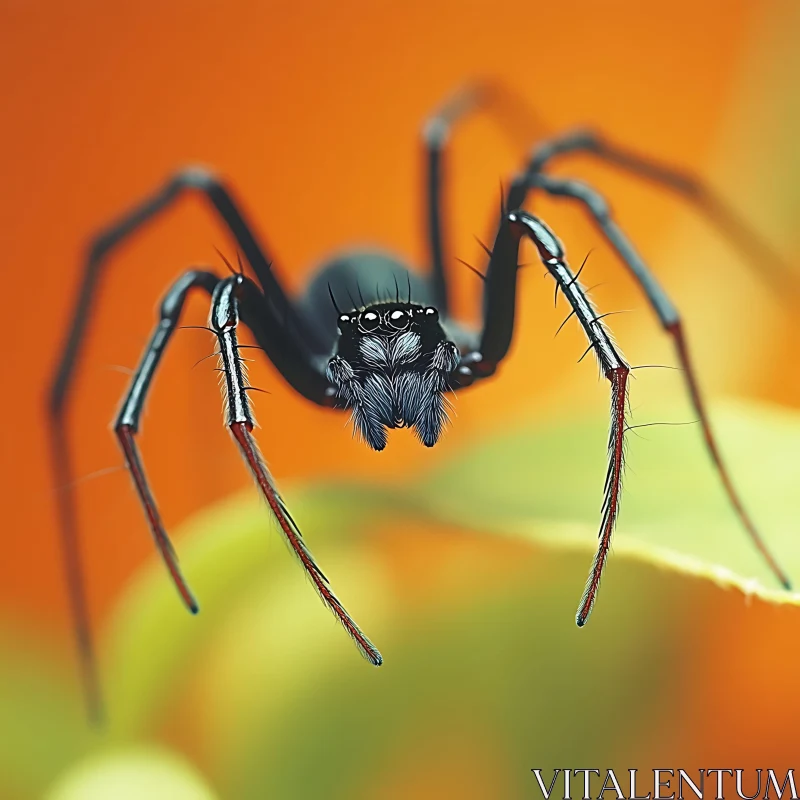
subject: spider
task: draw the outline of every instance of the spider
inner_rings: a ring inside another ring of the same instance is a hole
[[[139,421],[154,374],[179,321],[187,294],[199,290],[211,296],[210,329],[217,337],[229,429],[284,536],[323,601],[372,664],[381,665],[382,657],[343,607],[313,557],[277,489],[253,438],[254,421],[237,334],[238,324],[243,324],[288,384],[303,398],[322,407],[349,411],[355,431],[374,451],[385,448],[388,428],[410,427],[425,446],[434,446],[443,432],[448,392],[476,385],[493,375],[509,351],[514,330],[519,250],[523,239],[530,240],[585,333],[611,389],[609,456],[597,550],[575,619],[584,626],[594,605],[619,510],[625,447],[628,380],[631,371],[566,258],[560,241],[542,220],[521,209],[534,190],[580,203],[640,286],[666,332],[671,335],[708,451],[736,515],[780,582],[788,589],[790,582],[765,545],[735,491],[717,447],[690,358],[679,313],[612,214],[602,195],[588,184],[547,174],[546,168],[557,157],[584,152],[690,200],[750,255],[774,267],[779,261],[713,194],[688,174],[616,146],[591,130],[574,130],[538,143],[500,201],[496,237],[483,274],[483,321],[480,331],[468,331],[451,318],[442,205],[446,143],[454,125],[471,112],[492,107],[493,89],[471,85],[444,102],[425,124],[427,231],[432,269],[424,276],[380,252],[352,252],[322,266],[300,297],[290,297],[283,289],[271,260],[228,186],[206,168],[181,169],[159,189],[93,237],[73,315],[49,397],[52,451],[59,502],[62,548],[85,697],[91,717],[100,717],[102,706],[83,583],[70,456],[64,419],[100,273],[114,248],[187,192],[200,193],[228,228],[255,276],[255,281],[226,263],[232,275],[223,278],[208,269],[192,269],[179,276],[164,296],[156,324],[113,426],[157,547],[187,608],[195,614],[199,607],[179,569],[177,558],[161,521],[136,444]]]

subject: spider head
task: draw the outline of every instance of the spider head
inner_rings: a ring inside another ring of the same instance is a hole
[[[327,375],[341,402],[351,410],[354,426],[368,445],[380,451],[386,446],[387,428],[412,427],[424,445],[433,446],[439,438],[447,416],[444,393],[448,387],[448,376],[457,367],[460,357],[457,348],[447,337],[440,323],[438,311],[432,306],[396,302],[373,304],[361,310],[340,314],[338,319],[339,335],[336,352],[328,364]]]

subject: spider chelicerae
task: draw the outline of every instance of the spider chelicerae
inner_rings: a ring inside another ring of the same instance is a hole
[[[586,153],[687,198],[752,258],[773,268],[781,262],[721,201],[691,175],[615,145],[589,129],[571,131],[536,144],[524,168],[511,181],[498,210],[497,233],[483,274],[483,318],[480,330],[468,330],[451,318],[442,205],[446,143],[454,125],[471,111],[492,107],[495,89],[473,85],[455,94],[430,117],[423,129],[427,173],[426,192],[430,270],[422,275],[381,252],[352,252],[322,266],[299,297],[290,297],[281,285],[273,263],[229,187],[208,169],[190,168],[179,171],[158,190],[93,237],[79,294],[49,398],[49,417],[59,503],[64,561],[89,713],[99,717],[102,706],[85,599],[69,451],[64,416],[100,273],[114,247],[189,191],[201,194],[231,233],[256,279],[245,276],[242,263],[225,278],[203,268],[185,271],[165,293],[156,326],[118,413],[115,431],[158,549],[188,609],[197,613],[198,605],[182,575],[147,480],[135,439],[150,384],[180,318],[187,295],[197,289],[211,296],[210,330],[217,336],[229,428],[279,527],[320,596],[372,664],[381,665],[382,656],[344,609],[307,547],[268,470],[253,436],[254,421],[236,327],[242,323],[293,390],[318,406],[350,411],[354,428],[369,447],[381,451],[387,444],[387,428],[410,427],[425,446],[435,446],[444,428],[448,392],[476,385],[494,374],[510,349],[514,328],[520,244],[527,239],[569,303],[612,390],[609,459],[596,556],[577,613],[577,625],[585,625],[594,604],[618,514],[624,459],[629,368],[569,263],[559,240],[543,221],[521,209],[533,191],[572,200],[582,206],[640,286],[666,332],[671,335],[709,453],[739,520],[781,583],[789,589],[789,581],[765,545],[735,491],[716,444],[691,362],[679,313],[614,217],[602,195],[586,183],[546,173],[553,159],[576,153]]]

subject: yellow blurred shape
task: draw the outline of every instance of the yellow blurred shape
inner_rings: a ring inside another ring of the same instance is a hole
[[[140,748],[99,753],[73,765],[46,796],[47,800],[218,800],[218,795],[210,789],[198,772],[185,760],[161,748],[141,747]]]

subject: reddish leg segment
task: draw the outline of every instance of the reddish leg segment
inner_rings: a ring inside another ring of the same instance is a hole
[[[621,366],[606,372],[605,377],[611,382],[611,423],[609,437],[609,461],[599,542],[593,565],[576,618],[577,625],[582,627],[587,621],[595,601],[599,587],[600,579],[610,547],[611,538],[618,514],[625,453],[624,433],[626,425],[625,413],[629,367]]]
[[[134,437],[135,430],[129,425],[117,425],[115,431],[124,454],[126,462],[149,523],[156,545],[167,568],[187,608],[194,614],[199,611],[199,607],[180,570],[176,553],[164,529],[157,507],[146,478]]]
[[[622,476],[624,468],[627,397],[627,384],[630,368],[620,354],[581,284],[566,262],[562,245],[549,228],[539,219],[523,211],[516,211],[508,215],[507,219],[516,245],[506,250],[507,255],[514,254],[513,266],[516,271],[519,241],[523,235],[533,242],[543,263],[569,302],[590,343],[590,347],[595,353],[604,375],[611,385],[611,421],[609,439],[609,459],[598,547],[585,591],[576,616],[577,626],[583,626],[588,619],[596,599],[602,574],[610,547],[612,535],[619,512]]]
[[[246,422],[231,422],[229,428],[256,482],[280,527],[281,532],[301,564],[323,602],[331,611],[354,641],[362,655],[375,666],[381,666],[383,659],[378,650],[364,634],[339,601],[306,545],[298,528],[285,506],[276,488],[251,432],[251,425]]]
[[[150,489],[135,440],[145,402],[153,377],[172,335],[177,328],[185,301],[190,291],[199,288],[211,294],[220,279],[212,273],[200,270],[190,270],[181,275],[170,288],[161,303],[159,322],[154,331],[131,382],[116,421],[115,431],[138,495],[144,509],[154,540],[162,558],[187,608],[193,613],[198,613],[199,607],[180,570],[176,553],[166,533],[153,495]]]
[[[787,590],[792,590],[791,580],[767,547],[765,542],[742,503],[734,486],[724,462],[721,457],[714,437],[691,361],[681,322],[677,321],[666,328],[669,334],[673,337],[679,360],[683,368],[693,407],[698,415],[708,451],[716,467],[729,501],[751,538],[754,544],[777,578]]]
[[[236,330],[239,321],[237,295],[243,282],[242,276],[235,276],[219,283],[213,294],[210,324],[218,338],[221,367],[225,380],[225,396],[229,428],[256,482],[280,527],[282,534],[299,561],[323,602],[331,611],[354,641],[364,657],[376,667],[384,661],[378,650],[364,634],[339,601],[304,541],[301,533],[288,511],[274,483],[251,432],[255,426],[247,392],[245,366],[239,352]]]

